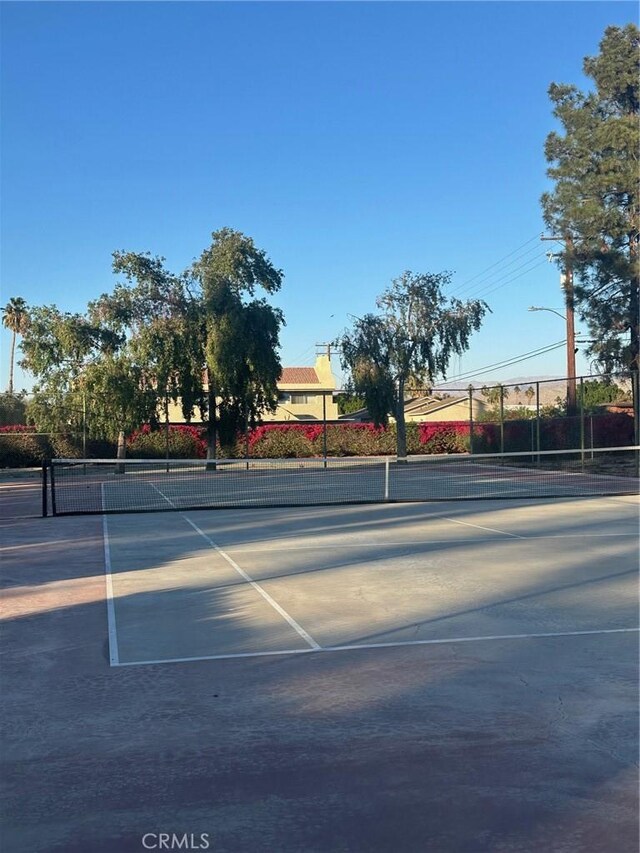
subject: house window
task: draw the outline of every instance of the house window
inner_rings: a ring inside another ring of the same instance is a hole
[[[307,394],[292,393],[290,396],[290,402],[293,404],[307,404],[315,401],[315,397]]]
[[[278,401],[283,403],[289,401],[290,396],[288,393],[284,392],[280,392],[278,395]]]

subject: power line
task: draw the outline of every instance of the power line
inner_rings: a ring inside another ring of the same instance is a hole
[[[497,290],[510,284],[538,268],[546,264],[546,260],[538,261],[531,266],[527,265],[534,259],[532,259],[524,265],[528,267],[523,272],[499,284],[496,283],[502,280],[497,278],[494,282],[490,282],[488,286],[473,294],[475,296],[485,296],[496,291]],[[518,270],[513,270],[506,276],[510,276]]]
[[[566,339],[561,341],[547,345],[539,349],[527,352],[496,363],[490,364],[478,369],[449,377],[443,382],[469,379],[484,373],[510,366],[552,351],[566,345]]]
[[[306,360],[307,358],[311,356],[312,351],[315,350],[315,345],[310,345],[303,351],[293,359],[294,363]]]
[[[484,275],[488,272],[501,264],[506,260],[534,241],[539,239],[539,235],[537,234],[512,251],[467,280],[461,284],[454,287],[451,292],[454,293],[466,288],[467,285]],[[515,262],[516,258],[511,263]],[[510,266],[511,264],[506,265]]]

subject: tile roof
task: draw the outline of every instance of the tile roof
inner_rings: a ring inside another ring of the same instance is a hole
[[[278,383],[283,384],[319,384],[319,379],[314,368],[308,367],[284,367]]]

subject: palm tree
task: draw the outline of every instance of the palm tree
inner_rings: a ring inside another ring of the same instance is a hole
[[[13,297],[2,310],[3,314],[2,322],[4,326],[12,332],[12,339],[10,359],[10,369],[8,389],[8,393],[12,396],[13,392],[14,362],[16,338],[17,334],[23,334],[27,326],[28,318],[27,303],[20,297]]]

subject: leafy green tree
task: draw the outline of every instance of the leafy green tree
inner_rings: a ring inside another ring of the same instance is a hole
[[[625,399],[626,395],[624,389],[615,383],[610,381],[602,380],[587,380],[578,387],[578,401],[582,402],[585,411],[609,403],[613,403]]]
[[[575,277],[575,300],[581,317],[588,323],[593,340],[588,351],[608,373],[620,369],[631,372],[634,382],[635,417],[638,426],[638,374],[640,358],[639,298],[640,199],[638,189],[638,170],[640,90],[639,63],[640,32],[635,24],[606,28],[598,56],[584,58],[583,73],[593,81],[593,89],[585,94],[573,85],[551,84],[549,95],[563,130],[550,133],[546,140],[545,155],[550,165],[547,173],[554,183],[553,189],[542,196],[542,208],[546,225],[563,239],[562,266],[572,266]]]
[[[0,426],[19,425],[24,425],[26,422],[26,395],[24,392],[16,394],[8,391],[0,394]]]
[[[149,381],[142,366],[135,362],[126,352],[113,355],[108,355],[88,366],[83,377],[84,387],[88,398],[92,400],[91,420],[93,432],[102,437],[118,441],[121,447],[124,441],[124,437],[145,422],[152,421],[157,410],[157,398],[155,389]]]
[[[212,233],[212,242],[191,268],[191,278],[200,286],[205,318],[205,352],[208,388],[208,458],[214,458],[217,436],[223,446],[232,444],[238,430],[244,425],[255,427],[264,411],[275,411],[277,404],[277,384],[282,368],[278,355],[280,330],[284,322],[282,312],[268,303],[265,298],[253,298],[257,287],[272,295],[281,288],[283,273],[273,265],[263,250],[258,249],[251,238],[228,227]]]
[[[345,391],[335,395],[335,401],[337,404],[339,415],[350,414],[363,408],[366,406],[366,401],[364,397],[356,394],[353,392]]]
[[[253,298],[258,286],[271,295],[281,287],[282,275],[250,238],[227,227],[212,234],[212,243],[189,269],[179,275],[166,271],[163,257],[153,257],[148,253],[114,252],[113,271],[124,275],[127,282],[118,284],[112,294],[105,294],[90,306],[91,319],[125,338],[132,365],[138,365],[144,388],[155,389],[157,408],[167,410],[169,400],[180,401],[185,419],[189,421],[197,408],[208,423],[208,456],[215,459],[217,438],[223,446],[232,444],[239,428],[244,425],[255,426],[266,409],[274,410],[277,404],[277,381],[282,370],[278,355],[280,326],[284,323],[281,311],[269,305],[265,299]]]
[[[189,291],[185,277],[173,275],[164,268],[164,258],[121,251],[113,253],[113,272],[125,275],[126,283],[118,283],[111,294],[104,294],[88,307],[92,319],[124,337],[132,365],[138,366],[143,384],[155,392],[156,404],[152,422],[157,419],[159,410],[167,412],[169,401],[180,402],[185,420],[190,421],[196,407],[204,415],[206,405],[203,382],[203,368],[204,326],[201,301]]]
[[[14,368],[16,337],[23,334],[27,326],[28,320],[28,309],[26,301],[20,297],[12,297],[7,304],[2,310],[3,315],[2,320],[4,326],[12,332],[12,338],[10,356],[10,367],[8,389],[10,395],[14,394]]]
[[[406,461],[406,429],[404,412],[405,392],[409,384],[415,387],[432,387],[435,375],[445,377],[450,358],[467,350],[471,333],[479,328],[488,307],[482,300],[464,301],[444,297],[443,289],[450,281],[450,273],[417,274],[407,271],[393,282],[376,301],[380,313],[356,318],[352,331],[345,331],[338,342],[343,367],[350,371],[355,390],[364,396],[369,411],[376,425],[387,424],[389,415],[395,415],[397,427],[397,454],[399,460]]]
[[[126,339],[123,334],[79,313],[64,313],[52,305],[31,308],[22,346],[24,357],[21,364],[39,379],[28,408],[28,414],[42,428],[54,431],[78,430],[86,426],[94,437],[123,439],[125,433],[153,417],[155,402],[153,390],[143,372],[126,351]],[[91,413],[87,424],[88,409]]]

